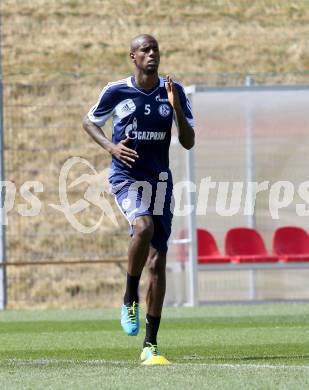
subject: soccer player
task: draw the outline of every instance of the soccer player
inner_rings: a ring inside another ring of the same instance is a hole
[[[168,77],[164,78],[157,75],[160,59],[159,44],[152,35],[143,34],[136,37],[131,42],[130,56],[135,68],[133,76],[114,82],[108,83],[102,91],[97,102],[84,118],[83,127],[90,136],[112,156],[112,165],[109,179],[115,200],[131,227],[131,240],[128,251],[128,262],[126,287],[121,314],[121,325],[128,335],[137,335],[139,331],[139,301],[138,288],[141,275],[146,262],[149,269],[149,282],[147,292],[146,334],[141,357],[145,364],[153,364],[157,361],[168,361],[160,355],[157,346],[157,338],[166,286],[166,264],[167,242],[171,232],[172,212],[172,176],[169,166],[169,151],[172,122],[176,122],[180,144],[186,149],[192,148],[194,144],[193,118],[189,102],[181,85]],[[109,117],[113,117],[113,129],[112,142],[107,138],[101,128]],[[155,360],[159,355],[161,360]]]

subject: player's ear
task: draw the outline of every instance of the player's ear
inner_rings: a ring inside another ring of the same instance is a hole
[[[132,61],[133,63],[135,60],[135,53],[134,52],[130,52],[130,54],[129,54]]]

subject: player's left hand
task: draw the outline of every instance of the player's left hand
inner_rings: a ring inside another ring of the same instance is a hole
[[[165,85],[167,92],[169,103],[171,104],[174,109],[178,108],[180,105],[179,97],[177,89],[175,85],[169,75],[166,76],[167,81],[165,84]]]

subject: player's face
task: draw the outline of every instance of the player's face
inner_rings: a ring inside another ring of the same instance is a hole
[[[160,56],[159,47],[157,41],[153,39],[146,38],[141,41],[140,45],[135,51],[131,53],[131,57],[136,66],[142,71],[146,74],[152,74],[157,73],[160,61]]]

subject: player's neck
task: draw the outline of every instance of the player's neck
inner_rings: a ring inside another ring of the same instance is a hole
[[[146,91],[151,89],[155,87],[158,83],[159,78],[157,73],[149,75],[150,74],[147,74],[136,72],[134,77],[135,79],[136,85],[140,88],[146,90]]]

